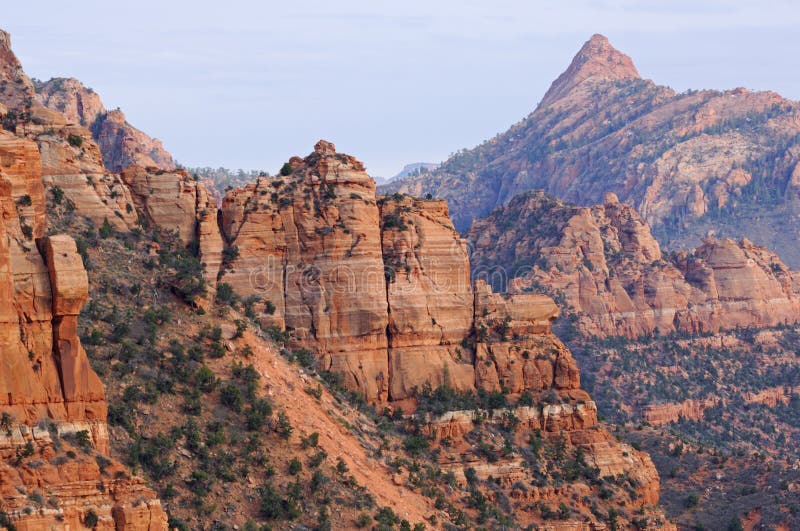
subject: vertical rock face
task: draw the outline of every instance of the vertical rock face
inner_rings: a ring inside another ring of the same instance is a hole
[[[472,329],[473,301],[466,244],[453,227],[445,201],[436,200],[416,200],[411,198],[386,196],[380,200],[382,250],[387,277],[389,360],[391,371],[390,397],[394,400],[412,397],[412,389],[427,382],[434,386],[446,385],[462,391],[474,387],[474,371],[470,354],[462,345]]]
[[[192,180],[185,171],[167,172],[151,168],[146,169],[139,166],[130,166],[121,173],[122,180],[129,187],[137,211],[141,212],[149,224],[176,231],[181,239],[187,242],[191,241],[195,235],[198,184]]]
[[[771,326],[796,322],[800,316],[800,276],[784,265],[776,255],[746,240],[708,239],[691,253],[675,253],[665,258],[647,226],[632,208],[619,202],[613,194],[608,195],[603,205],[588,207],[569,206],[540,192],[521,195],[472,226],[468,238],[474,246],[473,265],[481,272],[494,275],[508,282],[510,290],[544,289],[562,294],[568,307],[577,314],[582,332],[600,335],[623,335],[633,338],[659,331],[665,333],[677,330],[711,332],[743,326]]]
[[[119,171],[131,165],[137,165],[147,167],[157,167],[164,170],[173,170],[176,166],[171,156],[164,148],[160,140],[151,138],[128,123],[121,110],[113,110],[99,117],[92,127],[92,132],[103,154],[103,159],[105,166],[113,171]]]
[[[68,122],[90,128],[95,124],[98,119],[106,113],[105,109],[99,95],[93,90],[82,85],[76,78],[53,78],[46,82],[37,84],[35,88],[41,102],[45,106],[62,114]]]
[[[304,159],[294,158],[284,169],[285,176],[276,180],[260,179],[246,188],[226,194],[222,208],[222,225],[226,239],[237,247],[239,256],[222,279],[244,296],[257,295],[274,305],[274,315],[264,315],[263,321],[291,330],[299,342],[324,356],[326,366],[343,374],[347,383],[363,392],[371,400],[386,399],[388,386],[387,343],[387,303],[374,181],[365,173],[363,165],[351,156],[336,153],[332,144],[320,140],[312,154]]]
[[[170,154],[165,150],[161,141],[150,137],[127,122],[124,114],[118,110],[107,111],[98,94],[75,79],[71,78],[56,78],[36,85],[37,96],[43,105],[62,114],[69,123],[80,125],[89,129],[100,148],[105,167],[113,171],[120,171],[131,165],[146,167],[155,167],[162,170],[174,170],[176,166]]]
[[[185,243],[196,242],[201,261],[205,264],[204,280],[212,289],[216,284],[217,275],[221,267],[223,243],[217,220],[217,210],[215,202],[204,185],[193,179],[184,170],[166,171],[155,168],[144,168],[133,165],[125,169],[121,174],[122,181],[128,186],[136,211],[147,224],[176,232]]]
[[[493,293],[485,282],[479,280],[475,286],[475,321],[476,358],[475,362],[477,387],[490,391],[503,391],[507,393],[518,394],[526,390],[537,392],[552,389],[567,391],[587,401],[588,397],[580,388],[579,373],[575,362],[570,353],[551,332],[551,323],[558,315],[558,310],[552,299],[543,295],[529,294],[503,295]]]
[[[166,529],[166,518],[155,495],[138,480],[110,479],[102,474],[94,461],[78,460],[61,464],[45,463],[57,456],[53,436],[85,431],[96,451],[108,454],[105,393],[101,382],[90,366],[77,334],[77,317],[88,295],[88,279],[74,241],[68,236],[44,236],[46,229],[44,188],[42,184],[42,165],[35,142],[0,131],[0,408],[5,417],[0,442],[0,495],[4,509],[20,529],[40,529],[64,525],[78,527],[90,510],[100,518],[104,529]],[[24,510],[29,504],[27,489],[43,489],[58,500],[58,509]],[[29,460],[19,458],[22,447],[34,449]],[[111,462],[121,473],[123,467]],[[52,429],[40,428],[46,422]]]

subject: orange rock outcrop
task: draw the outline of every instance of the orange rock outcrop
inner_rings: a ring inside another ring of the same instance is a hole
[[[61,235],[46,236],[45,197],[39,151],[33,141],[0,130],[0,302],[0,410],[3,414],[3,427],[0,433],[0,495],[4,509],[20,529],[37,529],[68,524],[77,528],[91,512],[99,518],[98,527],[104,529],[166,529],[166,518],[155,495],[138,480],[105,477],[94,460],[58,460],[53,438],[85,431],[89,442],[97,452],[108,455],[109,448],[104,387],[91,367],[77,335],[77,317],[88,296],[88,277],[72,237]],[[28,496],[45,491],[51,498],[50,507],[32,505]],[[110,463],[122,472],[122,466]]]
[[[342,373],[346,383],[374,401],[388,399],[389,372],[387,356],[387,302],[379,223],[379,213],[375,198],[375,182],[365,173],[363,165],[352,157],[336,153],[332,144],[320,140],[306,159],[293,158],[284,177],[272,180],[262,179],[227,194],[222,204],[222,225],[225,238],[238,249],[238,256],[222,279],[243,296],[259,296],[270,303],[271,312],[263,312],[264,323],[291,330],[298,342],[324,358],[323,367]]]
[[[389,362],[391,373],[391,398],[397,400],[412,396],[414,387],[421,388],[426,381],[434,387],[445,385],[461,390],[472,389],[475,384],[475,373],[470,353],[462,345],[472,329],[474,300],[470,282],[468,257],[465,243],[452,226],[446,202],[440,201],[416,200],[408,197],[396,198],[389,196],[379,199],[383,258],[387,281]]]
[[[41,104],[60,113],[71,123],[80,125],[90,130],[101,151],[104,165],[112,171],[118,172],[133,164],[143,167],[155,167],[162,170],[174,170],[176,165],[170,154],[165,150],[161,141],[150,137],[127,122],[124,114],[118,109],[110,111],[106,110],[98,94],[75,79],[71,78],[55,78],[36,85],[37,96]]]
[[[694,251],[663,255],[648,226],[631,207],[619,202],[614,194],[608,194],[603,205],[588,207],[569,206],[539,191],[519,196],[473,226],[468,237],[474,248],[472,259],[477,271],[489,278],[494,275],[506,283],[510,290],[542,290],[563,295],[565,307],[578,316],[580,329],[585,333],[599,335],[623,335],[634,338],[655,332],[667,333],[672,331],[709,332],[748,326],[763,327],[797,322],[800,317],[800,274],[791,270],[773,253],[746,240],[707,239]]]

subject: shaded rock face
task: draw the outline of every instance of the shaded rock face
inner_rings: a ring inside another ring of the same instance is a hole
[[[551,332],[551,322],[557,318],[558,310],[552,299],[544,295],[528,294],[502,295],[494,293],[485,282],[478,281],[475,286],[475,356],[476,384],[481,389],[517,394],[527,390],[539,392],[554,389],[564,391],[575,399],[588,400],[588,396],[580,388],[579,370],[570,353]]]
[[[59,518],[76,526],[91,510],[104,519],[104,529],[166,529],[166,518],[153,492],[145,488],[139,480],[108,480],[102,476],[96,462],[37,465],[22,461],[12,465],[22,447],[31,442],[35,456],[51,459],[56,456],[51,433],[64,434],[85,431],[94,448],[107,455],[109,450],[104,387],[91,367],[77,335],[77,317],[88,296],[88,278],[74,241],[66,235],[45,236],[44,193],[39,155],[35,142],[0,131],[0,302],[0,407],[5,419],[0,439],[0,491],[4,508],[20,529],[39,529],[57,524]],[[29,512],[23,510],[29,503],[24,494],[28,488],[45,489],[59,501],[59,509]],[[37,427],[44,421],[48,422],[52,429]]]
[[[77,212],[99,227],[107,221],[118,231],[128,231],[136,225],[137,217],[130,191],[118,174],[109,172],[103,164],[101,152],[88,130],[81,126],[67,124],[62,116],[52,111],[46,117],[47,121],[40,125],[26,124],[17,127],[20,133],[37,142],[42,158],[43,181],[48,188],[63,191],[65,201]]]
[[[44,106],[58,112],[64,116],[68,122],[79,125],[89,129],[107,112],[98,94],[93,90],[84,86],[75,78],[54,78],[42,83],[37,83],[35,88],[41,102]]]
[[[446,198],[457,229],[465,232],[472,223],[519,194],[539,188],[561,199],[583,205],[601,204],[606,193],[615,192],[623,202],[630,204],[654,229],[662,245],[694,247],[712,230],[717,236],[744,237],[782,251],[782,257],[795,267],[800,267],[800,233],[785,224],[787,219],[798,219],[797,185],[800,181],[800,105],[771,92],[752,92],[742,89],[723,91],[689,91],[681,94],[640,78],[629,57],[614,49],[603,36],[594,36],[585,44],[566,71],[552,85],[534,112],[505,132],[471,150],[457,154],[430,173],[398,180],[381,187],[381,193],[400,192]]]
[[[691,253],[683,252],[663,256],[647,225],[632,208],[619,202],[615,195],[609,193],[604,204],[592,207],[569,206],[541,192],[532,192],[518,197],[472,226],[468,238],[474,249],[472,260],[477,271],[499,282],[512,291],[541,290],[563,294],[565,305],[578,315],[581,331],[598,335],[623,335],[634,338],[658,331],[714,332],[739,326],[773,326],[796,322],[800,316],[800,276],[784,265],[776,255],[746,240],[708,239]]]
[[[150,137],[127,122],[124,114],[119,110],[106,111],[98,94],[75,79],[71,78],[56,78],[37,84],[36,91],[38,98],[43,105],[62,114],[69,123],[83,126],[90,130],[101,151],[104,166],[112,171],[120,171],[131,165],[146,167],[153,167],[163,170],[174,170],[176,166],[170,154],[165,150],[161,141]]]
[[[92,132],[103,154],[104,165],[113,171],[119,171],[133,164],[146,167],[155,167],[165,170],[175,169],[175,164],[171,156],[164,148],[160,140],[151,138],[128,123],[122,111],[113,110],[100,117],[93,125]]]

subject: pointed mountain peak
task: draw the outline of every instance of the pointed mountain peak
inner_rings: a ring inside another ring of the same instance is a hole
[[[640,79],[640,76],[631,59],[613,47],[605,36],[596,33],[585,43],[573,59],[570,65],[553,83],[540,104],[540,107],[549,105],[568,94],[578,86],[587,81],[596,82],[623,79]]]

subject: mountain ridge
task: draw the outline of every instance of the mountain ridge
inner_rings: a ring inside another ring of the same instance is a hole
[[[680,94],[639,77],[620,52],[608,51],[605,38],[592,38],[532,113],[510,129],[472,149],[461,151],[426,176],[406,178],[381,187],[383,193],[401,192],[445,198],[449,202],[456,227],[463,232],[473,222],[518,194],[540,188],[556,197],[582,205],[600,204],[606,192],[616,193],[622,201],[631,204],[650,225],[664,248],[694,248],[708,233],[738,238],[743,236],[779,251],[783,259],[795,267],[800,266],[799,233],[789,223],[800,218],[800,104],[768,91],[750,92],[745,89],[689,91]],[[607,56],[613,57],[612,66],[621,62],[620,71],[605,68]],[[588,74],[580,69],[589,64]]]

